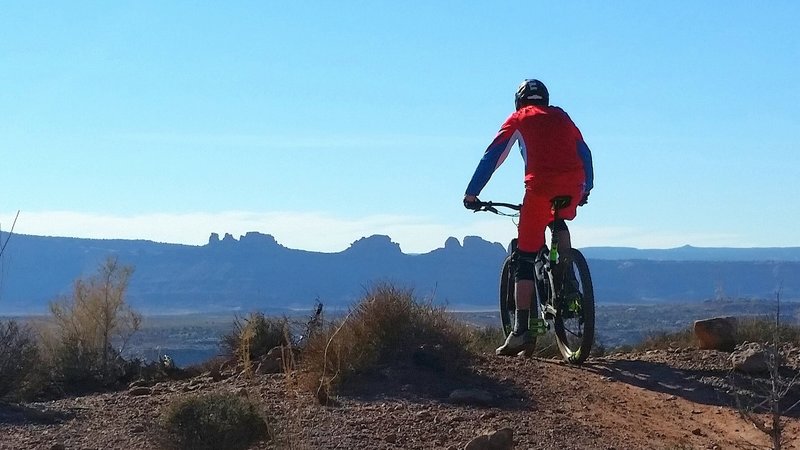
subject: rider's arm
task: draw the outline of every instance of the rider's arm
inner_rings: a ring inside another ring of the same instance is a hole
[[[465,195],[470,196],[477,196],[488,182],[494,172],[505,160],[511,148],[521,136],[512,122],[510,117],[503,125],[491,144],[488,146],[471,179],[466,190]]]
[[[588,193],[593,187],[593,168],[592,155],[590,150],[588,146],[583,139],[579,139],[577,146],[578,153],[582,161],[585,175],[585,191]]]

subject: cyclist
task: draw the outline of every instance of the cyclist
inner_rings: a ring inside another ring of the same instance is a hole
[[[532,300],[534,296],[534,259],[545,243],[544,229],[547,225],[558,234],[560,255],[566,255],[571,245],[569,231],[564,220],[554,223],[550,200],[557,196],[570,195],[573,200],[566,208],[559,210],[559,219],[572,220],[576,215],[577,206],[586,204],[593,185],[593,167],[591,153],[580,132],[568,115],[561,108],[549,105],[549,94],[545,85],[537,79],[526,79],[520,85],[515,96],[516,111],[508,117],[482,157],[467,187],[463,201],[467,209],[477,209],[478,196],[496,170],[504,161],[513,145],[517,142],[525,164],[525,190],[518,227],[518,244],[515,269],[515,295],[516,309],[514,330],[496,351],[497,355],[515,355],[526,348],[532,340],[528,329]],[[564,290],[577,294],[577,282],[572,275],[572,282],[565,282]],[[556,267],[569,267],[570,262],[562,259]]]

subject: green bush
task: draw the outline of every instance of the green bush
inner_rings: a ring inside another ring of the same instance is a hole
[[[8,400],[17,401],[26,399],[35,394],[41,388],[40,371],[42,365],[39,351],[35,337],[31,329],[26,326],[21,326],[14,320],[0,322],[0,400]]]
[[[267,426],[253,402],[232,393],[213,393],[182,399],[168,406],[160,419],[165,432],[163,445],[168,448],[201,450],[224,449],[246,449],[252,443],[267,436]]]

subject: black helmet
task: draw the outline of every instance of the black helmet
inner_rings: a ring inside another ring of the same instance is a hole
[[[545,106],[549,105],[549,94],[547,88],[541,81],[534,79],[525,79],[520,85],[515,96],[515,107],[518,110],[524,106],[531,105],[541,105]]]

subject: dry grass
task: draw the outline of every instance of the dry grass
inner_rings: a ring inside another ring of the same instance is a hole
[[[0,322],[0,400],[8,399],[14,401],[24,400],[41,389],[42,377],[40,353],[32,330],[26,326],[20,325],[14,320]]]
[[[737,328],[737,343],[750,342],[759,342],[763,343],[772,342],[775,337],[775,318],[768,316],[760,316],[756,317],[744,317],[738,319]],[[800,345],[800,325],[792,324],[780,323],[778,327],[778,341],[785,344],[791,344]]]
[[[775,317],[763,316],[737,317],[735,344],[738,345],[747,342],[769,343],[773,341],[775,336]],[[680,330],[671,332],[663,331],[655,332],[649,335],[639,344],[621,350],[641,351],[661,349],[697,347],[698,343],[694,335],[692,325]],[[800,325],[785,324],[781,323],[778,328],[778,337],[780,342],[800,345]]]
[[[663,331],[657,331],[649,334],[639,343],[631,348],[636,351],[656,350],[660,349],[664,350],[674,348],[697,347],[697,342],[693,333],[692,327],[688,327],[680,330],[671,332]]]
[[[228,356],[234,358],[243,368],[248,375],[252,369],[253,362],[264,356],[273,348],[279,346],[287,346],[290,341],[288,319],[267,317],[263,313],[254,312],[243,318],[236,318],[234,322],[232,332],[223,335],[221,345],[224,353]]]
[[[43,350],[58,379],[67,387],[87,388],[97,384],[104,385],[113,384],[123,374],[125,362],[120,356],[128,340],[141,326],[141,315],[130,308],[126,301],[128,282],[133,271],[131,267],[119,264],[116,258],[111,257],[102,263],[95,274],[75,281],[72,294],[50,304],[52,319],[50,326],[40,329],[40,341]]]
[[[455,321],[443,308],[417,301],[410,290],[399,289],[390,285],[382,284],[371,289],[343,320],[329,325],[313,335],[307,342],[303,352],[301,385],[316,393],[319,401],[326,404],[332,392],[339,384],[347,382],[355,374],[380,364],[408,361],[414,351],[424,344],[434,344],[441,347],[441,352],[454,361],[460,360],[468,355],[468,338],[463,325]]]

